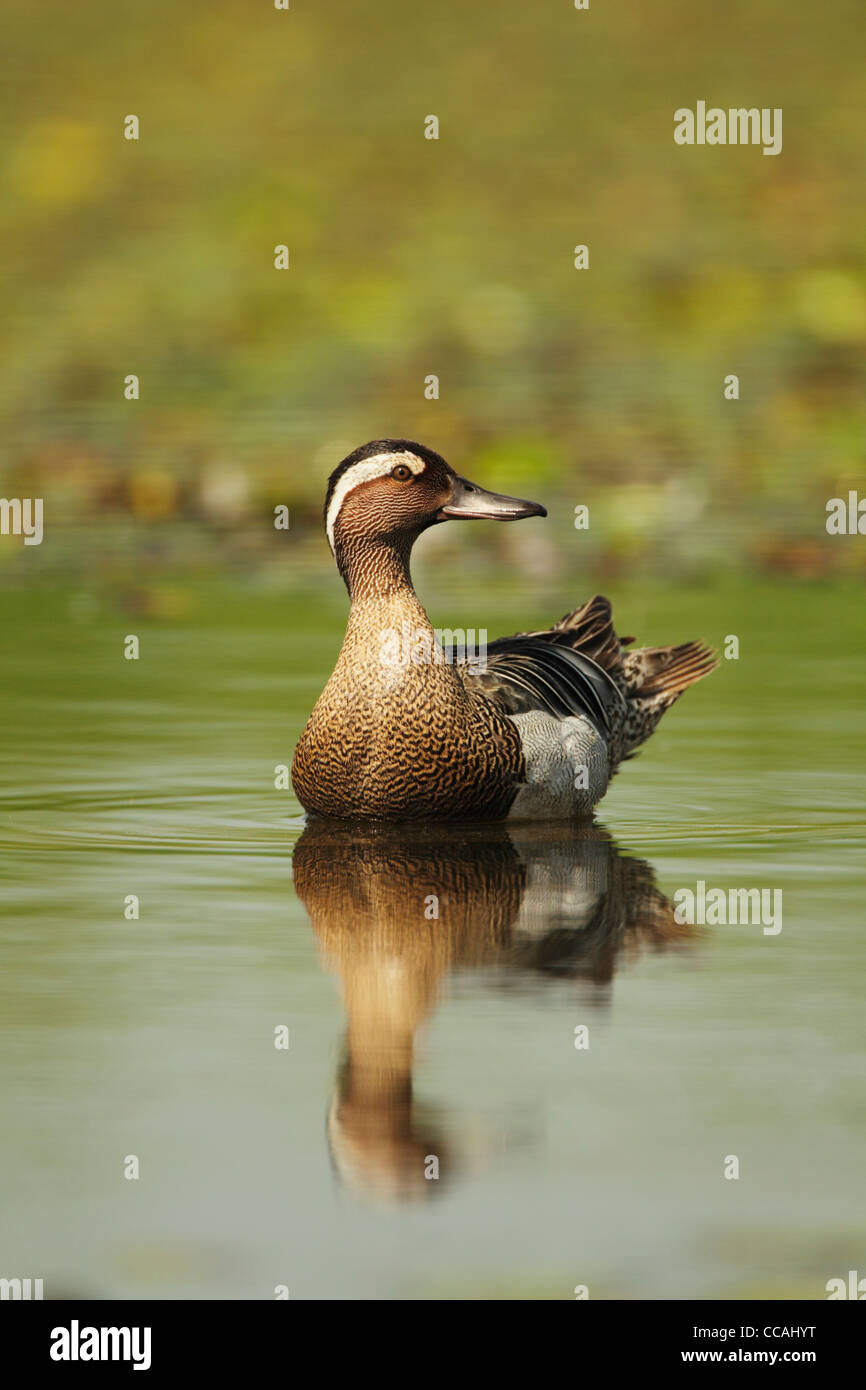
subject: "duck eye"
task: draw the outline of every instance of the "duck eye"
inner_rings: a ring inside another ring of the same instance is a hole
[[[391,476],[395,479],[401,481],[405,481],[409,479],[413,476],[412,471],[407,465],[399,464],[392,469]]]

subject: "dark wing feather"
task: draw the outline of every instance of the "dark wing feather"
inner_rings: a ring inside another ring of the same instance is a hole
[[[601,731],[610,732],[612,710],[624,704],[623,696],[607,672],[589,657],[566,646],[556,644],[540,636],[515,636],[498,639],[488,645],[485,671],[471,665],[460,667],[464,680],[477,682],[486,693],[501,702],[510,714],[537,708],[546,710],[559,719],[579,715],[588,717]]]

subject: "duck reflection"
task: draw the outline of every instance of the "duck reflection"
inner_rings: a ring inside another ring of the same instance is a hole
[[[622,854],[599,824],[542,825],[403,826],[310,820],[294,852],[294,887],[308,911],[326,961],[342,979],[347,1025],[345,1052],[328,1121],[328,1136],[335,1168],[346,1185],[368,1196],[398,1201],[430,1195],[453,1168],[442,1125],[413,1101],[412,1078],[415,1034],[433,1010],[444,975],[455,970],[495,969],[523,982],[563,979],[581,982],[596,1002],[606,1000],[619,958],[686,944],[696,931],[675,921],[673,906],[656,887],[650,864]],[[440,1181],[428,1181],[429,1163],[437,1164]]]

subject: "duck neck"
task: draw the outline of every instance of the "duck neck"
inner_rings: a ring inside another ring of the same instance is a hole
[[[338,563],[349,591],[351,605],[347,627],[336,671],[338,680],[357,679],[361,669],[365,691],[373,701],[397,689],[424,690],[430,699],[434,690],[453,692],[459,685],[452,666],[443,660],[435,632],[413,586],[409,570],[409,557],[413,536],[403,545],[364,540],[338,550]]]
[[[337,565],[346,585],[352,604],[381,601],[389,603],[402,598],[409,604],[419,605],[410,574],[409,561],[414,535],[387,540],[382,538],[355,538],[339,544],[336,551]]]

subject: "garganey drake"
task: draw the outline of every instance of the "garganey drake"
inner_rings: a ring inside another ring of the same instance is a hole
[[[547,514],[540,504],[488,492],[459,476],[437,453],[412,441],[388,439],[371,442],[352,452],[330,476],[324,511],[328,539],[351,601],[348,625],[338,661],[301,735],[292,764],[293,787],[305,810],[324,817],[392,820],[564,819],[588,815],[607,790],[612,773],[649,737],[665,710],[692,684],[716,666],[715,654],[699,643],[627,651],[633,638],[619,639],[613,629],[609,600],[597,595],[546,630],[518,634],[488,643],[484,663],[454,660],[437,638],[410,579],[409,557],[417,537],[429,527],[453,519],[513,520]],[[411,633],[413,660],[395,659],[391,635]]]

